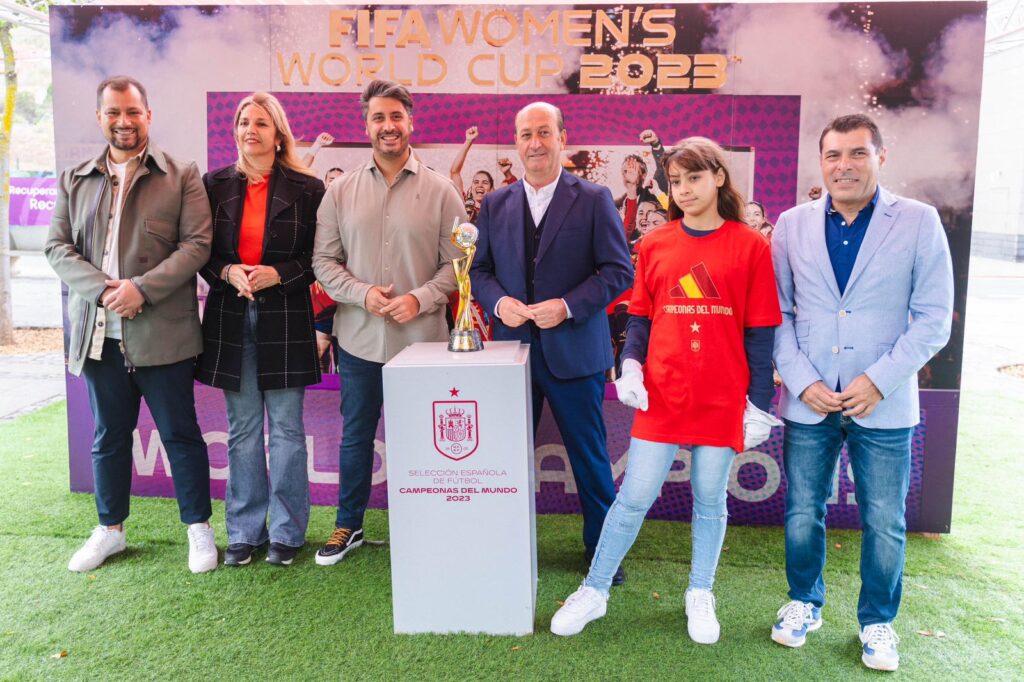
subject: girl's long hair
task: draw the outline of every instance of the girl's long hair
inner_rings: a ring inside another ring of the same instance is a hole
[[[712,140],[702,137],[690,137],[681,141],[667,152],[662,162],[666,177],[669,177],[670,168],[674,166],[684,171],[709,171],[714,175],[721,169],[725,178],[723,185],[717,189],[717,209],[720,216],[725,219],[737,222],[744,222],[744,202],[742,197],[732,184],[723,149]],[[671,198],[671,185],[669,191],[669,221],[675,220],[683,217],[683,211]]]
[[[245,176],[249,184],[259,184],[268,169],[257,168],[249,158],[241,151],[241,147],[238,143],[238,123],[245,108],[254,104],[264,109],[270,117],[277,131],[277,150],[275,156],[275,164],[306,175],[315,176],[314,171],[306,166],[299,157],[296,151],[295,139],[291,131],[285,111],[277,98],[271,94],[264,92],[257,92],[242,99],[238,105],[233,120],[233,133],[238,151],[238,158],[235,165],[239,172]]]

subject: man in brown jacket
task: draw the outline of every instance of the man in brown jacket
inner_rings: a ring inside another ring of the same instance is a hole
[[[72,328],[67,370],[85,378],[95,425],[92,455],[99,525],[69,562],[70,571],[92,571],[108,557],[126,548],[124,526],[129,510],[132,469],[132,437],[143,396],[167,450],[182,522],[188,524],[189,568],[196,573],[212,570],[217,566],[217,550],[208,520],[211,515],[208,453],[196,419],[193,386],[194,359],[202,349],[196,295],[196,273],[209,259],[212,234],[210,206],[196,165],[172,159],[147,139],[152,116],[143,84],[124,76],[104,80],[97,89],[97,120],[109,145],[99,157],[62,172],[57,201],[45,249],[49,263],[68,287],[68,313]]]

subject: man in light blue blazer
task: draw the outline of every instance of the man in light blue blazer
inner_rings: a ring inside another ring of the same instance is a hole
[[[784,386],[779,410],[785,421],[784,466],[788,483],[785,520],[786,568],[790,601],[779,610],[771,639],[790,648],[803,645],[807,632],[820,629],[825,587],[822,575],[826,557],[825,517],[833,476],[844,440],[848,445],[863,529],[858,615],[863,663],[870,668],[894,671],[900,663],[892,624],[900,604],[905,547],[905,500],[909,483],[911,434],[919,419],[917,371],[948,342],[953,306],[953,275],[948,243],[936,209],[880,188],[877,176],[887,157],[879,129],[869,117],[857,114],[840,117],[827,124],[819,140],[820,160],[827,195],[784,212],[774,227],[773,255],[783,320],[775,336],[774,359]]]

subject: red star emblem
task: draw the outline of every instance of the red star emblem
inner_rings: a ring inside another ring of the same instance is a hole
[[[458,397],[459,395],[459,390],[455,387],[451,387],[450,392],[451,397]]]

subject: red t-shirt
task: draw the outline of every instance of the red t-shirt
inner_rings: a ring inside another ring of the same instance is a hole
[[[266,217],[268,188],[269,182],[266,178],[261,184],[247,184],[240,229],[238,250],[241,262],[247,265],[256,265],[261,264]]]
[[[627,312],[653,320],[644,377],[649,396],[649,410],[636,412],[631,435],[654,442],[729,447],[739,452],[743,450],[743,415],[750,378],[744,347],[744,328],[749,327],[778,326],[781,318],[769,245],[763,236],[741,223],[727,221],[714,233],[699,237],[688,236],[677,219],[647,234],[640,244],[632,298]]]

